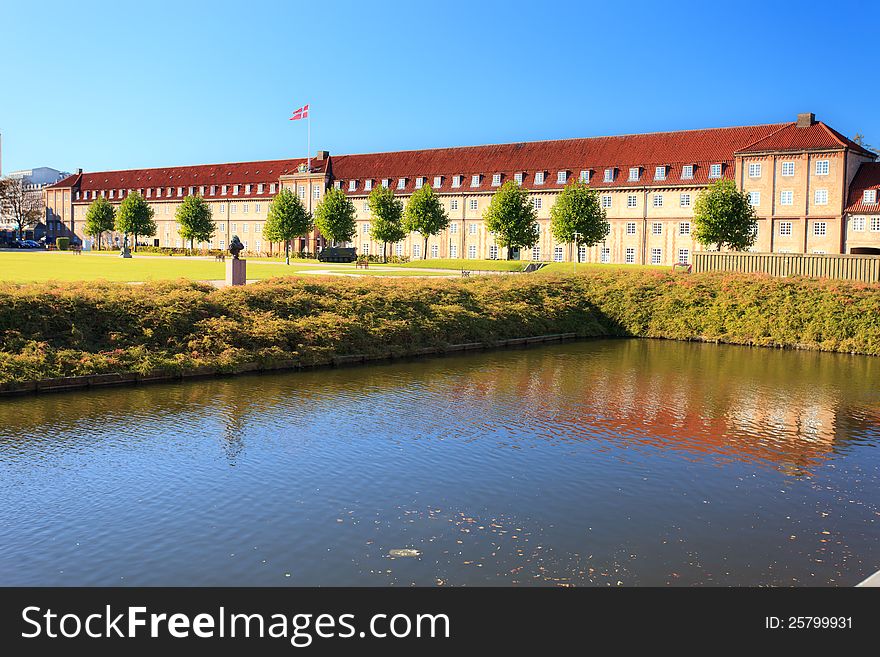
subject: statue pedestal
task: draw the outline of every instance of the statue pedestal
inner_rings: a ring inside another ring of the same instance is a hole
[[[246,260],[242,259],[235,259],[233,258],[226,261],[226,285],[237,286],[246,284]]]

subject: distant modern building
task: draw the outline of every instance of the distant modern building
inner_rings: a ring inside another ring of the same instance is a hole
[[[26,189],[33,194],[42,204],[45,199],[44,191],[46,187],[70,176],[70,172],[65,172],[49,167],[37,167],[37,168],[14,171],[8,173],[5,177],[21,179]],[[59,224],[41,223],[25,232],[25,238],[38,239],[44,235],[49,239],[54,239],[55,235],[65,234],[65,228]],[[13,239],[12,232],[17,238],[17,225],[9,216],[0,216],[0,238]]]
[[[357,213],[357,233],[353,241],[360,254],[381,253],[382,245],[371,239],[367,197],[375,186],[391,187],[404,201],[421,186],[430,185],[438,194],[450,218],[449,228],[428,240],[427,255],[432,258],[506,258],[481,218],[495,191],[509,179],[528,189],[539,217],[539,244],[512,254],[522,260],[565,261],[578,257],[569,244],[556,243],[550,231],[550,210],[559,192],[572,181],[584,181],[597,190],[612,229],[604,243],[580,250],[581,261],[665,265],[690,261],[693,252],[701,248],[692,238],[693,206],[699,193],[718,179],[729,179],[748,194],[759,218],[755,251],[782,253],[880,253],[880,210],[876,191],[880,184],[880,165],[874,164],[876,155],[807,113],[788,123],[616,136],[338,156],[319,150],[308,169],[305,158],[284,160],[75,174],[46,187],[47,219],[81,237],[87,206],[100,195],[116,205],[130,192],[138,189],[153,207],[158,228],[153,244],[174,247],[184,246],[175,221],[175,210],[186,195],[200,195],[209,202],[219,229],[207,246],[224,249],[236,233],[251,253],[279,250],[261,237],[270,199],[283,187],[295,191],[311,212],[331,186],[341,190],[353,200]],[[390,254],[420,258],[425,244],[419,235],[411,235],[390,247]],[[316,233],[294,242],[294,249],[314,251],[324,243]]]

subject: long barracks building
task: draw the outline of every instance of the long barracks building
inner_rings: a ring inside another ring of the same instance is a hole
[[[428,258],[507,258],[484,226],[482,215],[498,186],[511,179],[529,189],[538,214],[541,235],[536,246],[513,255],[523,260],[560,261],[577,258],[570,245],[556,243],[550,232],[550,210],[560,190],[575,179],[587,182],[598,191],[612,229],[605,242],[580,252],[582,261],[664,265],[688,261],[698,247],[691,235],[692,208],[700,191],[719,178],[730,179],[747,192],[759,218],[755,251],[783,253],[880,253],[880,164],[872,163],[876,155],[806,113],[794,122],[764,125],[522,143],[337,156],[319,150],[308,168],[305,159],[297,159],[73,174],[46,189],[46,220],[51,234],[74,234],[82,238],[87,207],[101,195],[116,205],[132,190],[140,191],[154,209],[158,232],[148,240],[157,246],[184,247],[175,220],[176,209],[185,196],[199,194],[210,203],[218,229],[211,243],[201,246],[222,249],[236,233],[251,253],[277,252],[281,245],[269,243],[261,237],[270,199],[282,188],[291,188],[312,211],[331,186],[350,196],[357,210],[357,233],[353,241],[360,254],[380,253],[383,245],[370,240],[367,195],[377,185],[391,186],[403,200],[423,185],[431,185],[441,198],[451,220],[448,229],[428,241]],[[415,234],[390,247],[391,254],[421,258],[424,241]],[[293,250],[314,252],[325,244],[316,233],[294,241]]]

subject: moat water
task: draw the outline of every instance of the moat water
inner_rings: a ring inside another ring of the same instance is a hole
[[[0,585],[854,585],[880,567],[880,358],[642,340],[588,342],[342,369],[0,399]],[[391,550],[415,550],[419,556],[393,556]]]

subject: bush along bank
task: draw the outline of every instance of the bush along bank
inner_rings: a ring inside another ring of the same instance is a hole
[[[480,277],[462,280],[283,278],[225,290],[185,280],[136,286],[110,283],[54,283],[0,286],[0,382],[14,390],[14,383],[86,375],[139,375],[143,377],[319,365],[353,359],[411,355],[463,344],[482,343],[490,346],[509,339],[567,333],[583,337],[635,336],[810,349],[880,355],[880,287],[837,282],[727,274],[673,275],[662,271],[612,271],[565,277],[543,276]]]

